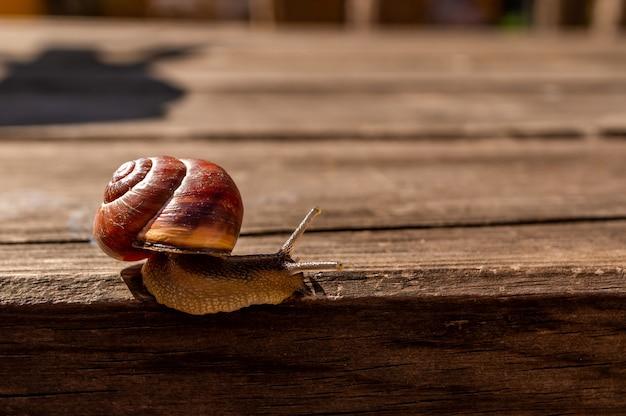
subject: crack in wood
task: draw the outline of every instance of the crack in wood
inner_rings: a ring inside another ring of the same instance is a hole
[[[357,226],[339,227],[319,228],[308,230],[306,235],[332,233],[369,232],[405,231],[414,230],[449,229],[506,227],[559,224],[579,224],[601,222],[615,222],[626,221],[626,215],[607,215],[597,216],[591,215],[589,216],[555,217],[549,218],[503,220],[468,222],[458,222],[426,224],[383,226]],[[45,244],[94,244],[93,240],[89,239],[42,239],[40,240],[12,241],[0,241],[0,246],[32,245]],[[239,237],[256,238],[288,235],[292,232],[290,228],[278,229],[254,232],[241,232]]]

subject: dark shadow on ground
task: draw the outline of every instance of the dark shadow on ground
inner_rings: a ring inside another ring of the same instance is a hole
[[[102,61],[96,49],[48,48],[30,61],[8,63],[7,75],[0,83],[0,125],[33,125],[114,121],[162,117],[166,110],[166,105],[183,96],[185,91],[179,87],[154,77],[150,72],[150,66],[157,61],[165,59],[175,59],[191,53],[191,48],[153,50],[144,54],[141,59],[128,63],[109,63]]]

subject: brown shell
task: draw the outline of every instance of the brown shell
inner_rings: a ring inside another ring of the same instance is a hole
[[[225,256],[230,253],[237,241],[243,216],[243,206],[240,194],[232,178],[218,165],[199,159],[178,159],[167,156],[140,159],[124,163],[114,174],[105,190],[104,201],[97,213],[94,222],[94,237],[102,249],[111,256],[123,260],[133,261],[149,257],[151,251],[199,252]]]

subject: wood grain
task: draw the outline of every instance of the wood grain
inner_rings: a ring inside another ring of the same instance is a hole
[[[5,414],[69,414],[99,415],[125,413],[142,414],[225,414],[477,414],[621,414],[626,405],[624,346],[625,298],[621,297],[543,297],[539,299],[449,299],[425,298],[420,301],[396,299],[351,300],[273,307],[259,307],[234,313],[200,317],[128,307],[88,307],[66,310],[2,311],[0,357],[0,411]]]
[[[25,115],[51,111],[43,102],[72,114],[97,106],[102,111],[126,107],[131,115],[139,95],[146,99],[163,91],[146,91],[146,75],[184,90],[187,95],[170,105],[167,115],[153,114],[133,123],[121,122],[12,127],[0,127],[0,137],[26,140],[113,137],[176,138],[182,135],[202,137],[403,137],[416,138],[530,136],[549,134],[576,136],[603,134],[609,128],[626,129],[622,98],[626,87],[626,49],[621,44],[571,36],[540,38],[529,36],[499,36],[483,33],[442,35],[425,32],[381,34],[374,36],[327,31],[251,31],[236,27],[215,29],[169,25],[128,26],[121,23],[105,25],[70,22],[61,25],[6,23],[0,30],[0,67],[11,82],[10,90],[1,90],[6,102],[0,125],[13,126]],[[32,60],[47,50],[93,52],[95,60],[110,70],[97,72],[93,66],[47,61],[32,66]],[[134,62],[145,62],[131,70],[114,70]],[[15,63],[25,68],[15,73]]]
[[[523,89],[529,92],[521,94],[483,90],[472,92],[432,92],[432,85],[423,92],[371,92],[376,86],[370,84],[369,91],[359,92],[359,84],[338,82],[345,89],[353,88],[357,91],[323,91],[331,86],[310,82],[289,91],[269,92],[262,90],[282,88],[272,84],[261,87],[262,92],[254,93],[255,86],[247,86],[251,92],[191,93],[171,106],[170,112],[161,117],[139,119],[131,123],[114,122],[102,123],[13,126],[10,118],[2,123],[8,126],[0,128],[0,140],[66,140],[143,139],[147,141],[166,140],[175,141],[182,137],[213,139],[336,139],[340,138],[383,139],[387,138],[440,140],[466,138],[534,137],[551,136],[573,138],[605,135],[606,129],[626,129],[626,114],[623,109],[624,84],[604,84],[590,83],[580,88],[589,90],[598,85],[599,92],[588,93],[568,92],[548,82],[537,85],[525,83],[502,88]],[[67,106],[68,111],[95,105],[93,96],[80,95],[52,96],[37,92],[25,101],[16,103],[12,110],[22,114],[36,114],[31,103],[53,100]],[[124,93],[103,104],[108,108],[119,104],[132,106],[134,94]],[[464,89],[466,84],[451,82],[444,89]],[[382,85],[382,89],[398,87]]]
[[[626,407],[626,306],[626,196],[624,192],[626,143],[620,140],[626,130],[624,107],[626,52],[625,44],[578,36],[494,35],[490,33],[340,33],[332,31],[244,30],[240,27],[56,20],[39,22],[3,21],[0,25],[0,77],[13,77],[1,89],[5,109],[29,116],[32,102],[72,110],[98,105],[128,106],[132,97],[154,98],[135,77],[151,77],[185,93],[145,120],[15,127],[5,120],[0,136],[0,414],[290,414],[623,414]],[[225,167],[239,184],[247,210],[236,254],[274,252],[304,213],[316,204],[326,211],[295,250],[301,260],[340,260],[347,266],[344,271],[307,276],[314,296],[275,306],[255,306],[230,314],[193,317],[134,300],[118,274],[126,265],[106,257],[90,240],[90,223],[112,171],[125,160],[159,154],[210,159]],[[89,51],[113,71],[96,74],[80,65],[61,65],[62,70],[31,70],[16,76],[9,64],[25,63],[51,48]],[[114,65],[150,61],[120,75]]]
[[[512,414],[579,413],[619,414],[624,405],[624,293],[623,276],[625,252],[626,221],[550,225],[459,228],[379,232],[310,233],[297,248],[303,259],[342,259],[349,265],[345,273],[315,275],[317,298],[273,307],[258,306],[232,313],[197,318],[133,301],[116,274],[122,264],[105,257],[96,247],[85,244],[32,244],[0,245],[0,285],[2,320],[0,327],[0,410],[4,413],[86,414],[139,413],[303,414],[308,413],[451,414],[508,413]],[[242,238],[238,253],[275,250],[285,236]]]
[[[505,35],[489,33],[342,33],[331,31],[279,31],[166,23],[58,21],[0,23],[0,76],[11,78],[0,91],[8,110],[28,115],[34,103],[69,110],[131,106],[133,97],[155,98],[136,77],[150,77],[185,92],[161,117],[112,122],[0,127],[0,414],[187,414],[512,414],[623,414],[626,407],[626,282],[626,195],[624,191],[626,144],[619,139],[625,132],[626,50],[623,43],[578,36]],[[303,214],[316,204],[326,211],[295,250],[301,260],[340,260],[346,265],[345,271],[307,276],[313,296],[276,306],[255,306],[230,314],[193,317],[134,300],[118,274],[126,265],[108,258],[89,242],[91,221],[113,169],[126,160],[157,154],[206,158],[225,166],[240,186],[246,207],[243,232],[235,253],[274,252]],[[17,76],[10,64],[26,64],[50,49],[86,50],[112,71],[94,72],[80,65],[61,65],[62,71],[30,67]],[[114,65],[146,62],[117,74]]]
[[[596,295],[625,294],[624,271],[626,264],[626,221],[611,221],[567,224],[489,227],[467,227],[417,230],[309,233],[295,251],[302,260],[337,260],[345,263],[345,271],[314,274],[317,299],[338,299],[409,296],[413,298],[432,296],[471,296],[476,298],[500,296]],[[95,245],[71,243],[67,244],[22,244],[0,245],[0,304],[17,307],[51,304],[60,308],[70,304],[104,304],[133,303],[132,297],[119,278],[119,271],[128,264],[115,261],[105,256]],[[235,252],[241,254],[268,253],[276,251],[286,236],[279,235],[268,237],[242,237]]]
[[[620,218],[626,216],[626,195],[624,191],[626,146],[623,142],[545,141],[461,141],[445,144],[396,141],[366,142],[347,140],[338,142],[326,141],[205,142],[201,141],[159,142],[147,146],[145,142],[45,143],[4,143],[0,145],[0,242],[57,241],[85,241],[90,238],[91,222],[105,186],[113,172],[124,161],[147,155],[171,154],[175,156],[204,158],[222,165],[232,175],[242,192],[245,208],[243,233],[288,232],[312,206],[319,205],[324,211],[313,227],[319,229],[348,229],[426,227],[442,225],[545,221],[582,218]]]

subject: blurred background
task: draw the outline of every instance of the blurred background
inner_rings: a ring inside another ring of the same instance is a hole
[[[619,1],[569,0],[565,1],[551,0],[346,0],[99,0],[3,0],[0,4],[0,15],[22,16],[27,15],[36,16],[47,15],[72,16],[194,19],[208,21],[241,21],[257,23],[297,24],[301,23],[368,26],[474,25],[504,27],[552,27],[579,28],[610,25],[624,27],[626,20]]]

